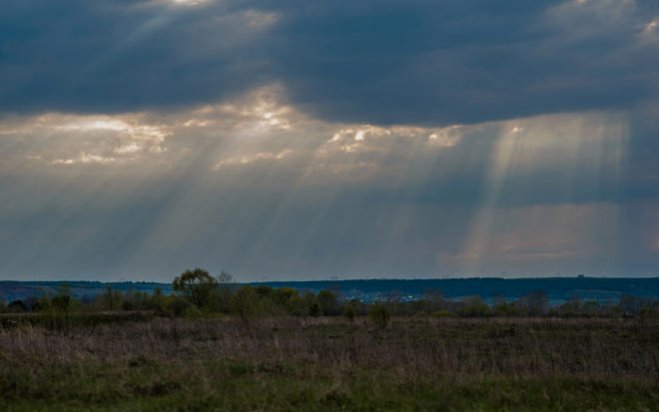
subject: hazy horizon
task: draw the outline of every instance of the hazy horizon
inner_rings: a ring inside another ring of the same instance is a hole
[[[576,279],[582,276],[589,279],[659,279],[658,275],[637,276],[631,275],[619,275],[603,276],[579,274],[575,275],[565,274],[541,275],[534,276],[522,275],[485,275],[467,275],[463,276],[457,275],[418,277],[420,276],[398,276],[380,277],[376,276],[362,277],[311,277],[302,275],[295,277],[277,277],[273,279],[269,276],[257,275],[235,276],[233,280],[238,283],[252,283],[327,282],[372,281],[384,281],[388,280],[401,281],[468,280],[473,279],[496,280]],[[119,283],[152,283],[171,284],[173,278],[181,274],[177,273],[170,278],[164,277],[160,278],[144,279],[137,277],[111,279],[88,277],[73,278],[57,277],[47,277],[43,278],[26,276],[21,278],[15,277],[1,278],[0,282],[48,282],[53,283],[84,282]],[[208,271],[213,276],[217,276],[219,272]]]
[[[314,280],[337,278],[549,277],[553,276],[650,277],[659,275],[659,2],[647,0],[509,1],[497,4],[485,0],[319,2],[230,0],[6,1],[0,7],[0,279],[33,280],[169,281],[187,268],[202,267],[216,274],[223,268],[242,281]]]

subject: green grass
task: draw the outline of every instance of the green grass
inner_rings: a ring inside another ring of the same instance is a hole
[[[304,365],[262,364],[224,360],[202,364],[186,365],[176,364],[140,364],[136,366],[87,365],[74,367],[50,367],[38,370],[19,369],[3,375],[2,389],[3,399],[0,403],[4,410],[83,410],[91,408],[105,410],[286,410],[294,409],[315,410],[379,410],[383,409],[412,410],[658,410],[657,385],[646,381],[615,379],[583,379],[567,377],[551,377],[536,379],[506,377],[456,380],[446,379],[409,381],[385,374],[372,375],[369,371],[357,371],[341,376],[306,373]]]
[[[390,329],[378,330],[362,320],[352,324],[336,319],[303,320],[285,318],[261,320],[246,328],[234,320],[191,321],[167,320],[82,327],[62,334],[33,326],[0,330],[0,410],[224,410],[551,410],[659,410],[659,349],[659,324],[605,320],[552,321],[542,320],[474,320],[396,319]]]

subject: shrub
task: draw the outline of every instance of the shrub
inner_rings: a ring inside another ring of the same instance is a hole
[[[21,300],[13,300],[8,306],[7,311],[11,313],[22,313],[27,312],[30,310],[29,309],[25,303]]]
[[[51,297],[47,295],[43,295],[37,299],[37,302],[33,305],[32,310],[33,312],[44,313],[50,312],[53,310],[52,305]]]
[[[146,308],[156,311],[158,313],[162,313],[166,311],[167,298],[163,293],[161,288],[156,288],[151,296],[147,296]]]
[[[518,305],[525,310],[527,315],[532,316],[543,316],[547,314],[549,309],[549,304],[547,296],[544,291],[540,290],[536,290],[518,300]]]
[[[476,296],[465,299],[463,307],[459,311],[459,315],[465,317],[483,317],[488,315],[490,310],[486,303],[478,296]]]
[[[172,296],[168,301],[165,308],[166,312],[171,316],[181,316],[190,305],[191,307],[191,303],[185,299],[177,296]]]
[[[645,306],[647,307],[642,307],[639,311],[639,317],[642,319],[655,319],[659,318],[659,308],[657,307],[649,307]]]
[[[72,298],[70,288],[66,285],[62,285],[58,290],[57,294],[52,298],[51,303],[54,310],[61,312],[67,313],[71,310],[72,304]]]
[[[255,287],[256,294],[263,298],[269,298],[273,295],[274,291],[274,290],[271,286],[265,285],[260,285]]]
[[[248,325],[250,319],[255,316],[261,314],[261,304],[259,296],[252,286],[241,286],[231,298],[231,311],[239,315],[244,324]]]
[[[186,318],[195,320],[203,318],[203,313],[197,306],[193,305],[188,305],[183,312],[183,316]]]
[[[121,304],[121,309],[124,311],[132,311],[136,309],[135,305],[132,299],[130,299],[130,296],[125,296]]]
[[[313,293],[309,292],[305,294],[304,299],[307,309],[307,314],[316,317],[322,315],[322,310],[317,298]]]
[[[389,324],[391,319],[391,313],[389,309],[383,304],[379,302],[375,302],[371,307],[369,314],[369,318],[372,323],[377,327],[382,329],[387,328]]]
[[[437,310],[439,311],[434,311],[432,314],[433,317],[440,318],[444,318],[455,317],[455,314],[447,310]]]
[[[321,315],[322,313],[321,307],[320,306],[318,302],[312,302],[309,306],[309,312],[308,310],[309,315],[313,317],[317,317]]]
[[[495,305],[492,310],[493,314],[497,316],[504,316],[508,317],[513,316],[518,316],[520,313],[519,307],[513,303],[506,302],[502,302]]]
[[[355,316],[356,316],[356,312],[354,307],[352,304],[348,304],[343,308],[343,313],[346,319],[350,321],[351,323],[354,322]]]
[[[323,315],[328,316],[336,316],[341,313],[337,298],[334,292],[327,290],[321,290],[318,294],[318,301],[322,310]]]
[[[273,290],[272,298],[276,304],[280,306],[285,307],[290,310],[291,306],[291,302],[300,297],[298,291],[292,288],[285,287],[283,288],[278,288]]]
[[[290,298],[286,303],[286,308],[289,314],[296,316],[308,316],[309,310],[306,300],[301,297],[296,295]]]

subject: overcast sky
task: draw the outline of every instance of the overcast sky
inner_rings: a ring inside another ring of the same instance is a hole
[[[352,2],[331,0],[3,0],[0,6],[0,279],[170,280],[184,269],[201,266],[216,274],[223,268],[245,281],[324,278],[566,275],[637,276],[659,275],[659,3],[655,0],[361,0]]]

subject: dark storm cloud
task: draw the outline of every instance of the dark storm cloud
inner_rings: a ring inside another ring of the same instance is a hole
[[[659,12],[656,2],[639,0],[567,2],[514,0],[494,3],[488,0],[313,2],[299,0],[203,2],[195,6],[163,1],[82,1],[12,0],[3,2],[0,23],[0,107],[4,112],[64,111],[121,112],[149,109],[161,109],[217,101],[276,80],[285,86],[293,103],[324,119],[347,122],[427,124],[471,123],[546,113],[632,107],[657,94],[659,55],[653,33],[643,31]]]
[[[238,12],[232,13],[219,4],[208,9],[173,5],[167,2],[129,1],[21,1],[3,2],[0,15],[0,105],[3,111],[123,112],[137,110],[167,108],[220,100],[254,85],[270,76],[262,61],[244,46],[252,33],[242,31],[250,17]]]
[[[331,4],[312,2],[285,12],[283,21],[274,34],[282,44],[275,52],[287,54],[286,64],[277,66],[295,101],[322,117],[338,120],[367,121],[378,123],[469,123],[495,119],[519,117],[541,113],[627,107],[656,94],[659,76],[654,68],[659,62],[659,53],[652,53],[638,45],[639,32],[658,7],[652,2],[585,2],[568,2],[561,10],[560,2],[536,1],[514,1],[502,2],[461,1],[358,2],[354,7],[335,2]]]

